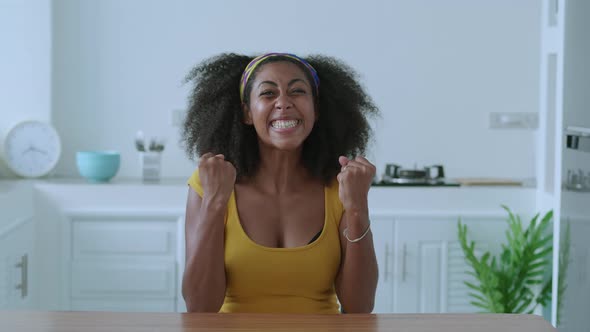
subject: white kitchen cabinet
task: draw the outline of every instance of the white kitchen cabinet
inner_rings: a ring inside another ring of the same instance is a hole
[[[379,265],[380,275],[374,313],[440,313],[475,312],[479,309],[472,306],[468,288],[464,285],[464,281],[474,279],[465,272],[470,269],[466,262],[458,240],[457,217],[434,216],[430,217],[404,216],[393,216],[389,218],[372,218],[375,248]],[[461,220],[468,226],[468,239],[476,241],[476,247],[480,252],[484,250],[498,251],[498,246],[491,245],[503,237],[506,225],[501,218],[477,217],[468,217]]]
[[[35,184],[35,216],[44,216],[36,220],[39,234],[37,246],[39,257],[39,308],[53,310],[169,311],[186,311],[181,292],[181,284],[184,267],[184,217],[187,188],[185,183],[149,185],[132,182],[110,183],[106,186],[74,181],[45,181]],[[474,214],[504,213],[498,208],[497,197],[502,197],[504,203],[518,211],[530,211],[534,203],[534,189],[522,188],[373,188],[370,193],[371,225],[379,267],[379,281],[374,311],[386,313],[398,310],[394,305],[399,297],[397,293],[404,284],[400,282],[399,253],[395,239],[411,237],[396,234],[399,228],[409,234],[421,232],[447,216],[466,208],[466,201]],[[449,237],[454,239],[456,232],[456,218],[447,218]],[[416,226],[415,230],[400,226],[404,224]],[[413,273],[408,269],[406,279]]]
[[[35,235],[34,222],[32,218],[26,218],[15,222],[12,227],[5,229],[0,236],[0,309],[31,309],[35,308],[35,287],[32,276],[35,272],[34,261],[35,263]]]
[[[159,216],[147,215],[140,212],[117,215],[116,211],[110,211],[106,214],[88,212],[67,218],[63,230],[64,239],[63,248],[66,258],[63,265],[63,308],[69,310],[147,311],[172,312],[183,310],[178,306],[180,289],[179,276],[180,270],[178,216]]]

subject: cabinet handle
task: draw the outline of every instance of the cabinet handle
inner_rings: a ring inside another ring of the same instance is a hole
[[[15,264],[15,267],[21,269],[21,283],[15,286],[15,289],[20,289],[21,293],[21,298],[23,298],[27,297],[28,291],[28,255],[26,254],[21,257],[21,261],[19,263]]]
[[[405,243],[403,244],[402,263],[402,282],[405,282],[406,278],[406,263],[407,251],[407,247]]]
[[[560,9],[560,0],[549,0],[550,5],[549,12],[549,26],[553,26],[557,25],[557,22]]]
[[[387,242],[385,245],[385,261],[384,282],[388,282],[389,273],[389,260],[390,254],[389,245]]]

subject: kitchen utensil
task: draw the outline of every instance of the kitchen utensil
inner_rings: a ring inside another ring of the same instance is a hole
[[[390,183],[405,184],[437,185],[443,184],[445,181],[444,169],[442,165],[435,165],[423,167],[422,169],[402,169],[398,164],[386,164],[385,172],[382,179],[382,182],[392,184]]]
[[[144,135],[142,131],[138,131],[136,134],[135,143],[136,149],[141,152],[142,152],[146,151],[146,147]]]
[[[149,147],[149,151],[156,152],[161,152],[164,150],[165,146],[165,139],[160,137],[153,137],[150,141]]]

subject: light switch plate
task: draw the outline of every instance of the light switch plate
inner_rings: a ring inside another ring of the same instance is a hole
[[[493,112],[490,113],[489,124],[490,129],[534,129],[538,128],[538,113],[530,112]]]

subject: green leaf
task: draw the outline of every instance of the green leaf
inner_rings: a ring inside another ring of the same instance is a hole
[[[524,299],[523,300],[519,306],[515,309],[514,309],[513,313],[521,313],[532,304],[532,299],[528,298]]]
[[[540,247],[545,247],[551,243],[553,239],[552,235],[549,235],[539,240],[537,246]]]
[[[544,276],[545,272],[541,270],[542,271],[530,272],[528,273],[528,277],[533,278],[533,277],[542,276],[540,277]]]
[[[480,287],[476,286],[473,284],[469,282],[465,281],[464,280],[464,284],[470,288],[476,291],[481,292],[483,293],[483,289]]]
[[[535,254],[530,258],[533,260],[535,260],[548,257],[549,254],[552,253],[552,247],[549,247]]]
[[[490,307],[486,304],[481,303],[473,301],[471,301],[470,304],[472,304],[474,306],[479,307],[486,310],[486,311],[491,312]]]
[[[548,264],[548,260],[541,260],[535,263],[529,264],[528,267],[531,270],[537,270],[538,268],[542,268],[547,266]]]
[[[467,294],[474,298],[480,301],[480,303],[488,303],[488,299],[486,299],[482,296],[476,293],[470,292]]]

